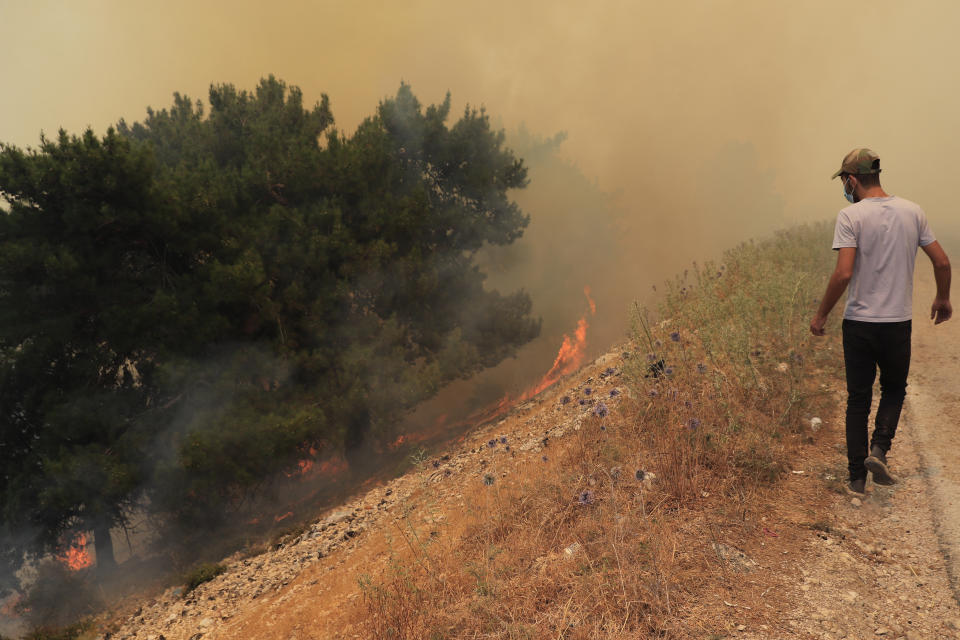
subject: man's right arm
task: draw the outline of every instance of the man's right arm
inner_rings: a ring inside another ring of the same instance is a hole
[[[935,325],[948,320],[952,315],[952,308],[949,298],[952,271],[949,259],[939,243],[936,241],[921,247],[930,259],[933,266],[935,279],[937,287],[937,292],[931,308],[931,319],[935,319]]]

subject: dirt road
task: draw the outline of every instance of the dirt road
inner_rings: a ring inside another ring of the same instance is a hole
[[[800,591],[795,610],[789,615],[790,637],[841,638],[904,638],[908,640],[960,638],[960,610],[956,604],[960,577],[960,468],[953,464],[960,441],[960,326],[958,319],[934,327],[928,316],[935,289],[929,265],[919,256],[914,299],[913,353],[907,398],[898,433],[887,459],[900,483],[890,488],[869,484],[866,498],[837,497],[829,525],[810,544],[808,560],[799,571]],[[838,436],[838,454],[842,453],[842,405],[833,422]],[[833,473],[842,482],[846,470],[840,454]]]
[[[960,490],[960,468],[957,464],[957,453],[960,448],[960,318],[956,317],[948,322],[935,327],[929,319],[929,307],[936,289],[926,264],[919,271],[914,300],[913,359],[909,390],[909,424],[918,444],[925,474],[930,487],[937,524],[937,528],[948,562],[954,593],[960,595]]]

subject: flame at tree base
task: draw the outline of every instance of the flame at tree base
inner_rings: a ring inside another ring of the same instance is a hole
[[[77,571],[91,567],[94,563],[94,557],[86,550],[89,543],[89,535],[86,533],[78,533],[74,538],[64,553],[57,558],[73,571]]]

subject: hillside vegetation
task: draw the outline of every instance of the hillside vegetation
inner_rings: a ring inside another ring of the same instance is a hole
[[[699,630],[708,632],[713,616],[704,597],[735,583],[748,595],[736,563],[750,561],[739,550],[719,542],[725,529],[750,538],[763,537],[762,515],[776,495],[779,480],[817,436],[810,422],[834,401],[825,384],[839,374],[835,338],[815,339],[808,334],[808,318],[833,264],[826,224],[796,227],[765,241],[745,243],[725,253],[722,262],[697,265],[668,285],[657,313],[636,307],[632,339],[611,355],[611,366],[555,401],[566,410],[587,414],[569,443],[545,451],[537,462],[521,466],[504,481],[495,464],[475,478],[463,495],[467,510],[458,535],[435,535],[407,521],[392,553],[391,568],[383,574],[361,576],[362,603],[357,606],[355,621],[371,638],[584,638],[689,637],[685,620],[694,619]],[[621,376],[613,388],[606,376]]]
[[[22,587],[15,575],[26,559],[64,553],[92,532],[99,571],[105,578],[115,567],[111,530],[131,528],[145,510],[158,523],[159,539],[175,542],[186,531],[212,530],[274,478],[295,471],[318,454],[362,457],[360,447],[391,441],[398,419],[453,380],[465,379],[512,356],[541,330],[528,293],[491,290],[475,257],[480,247],[508,245],[521,236],[529,220],[510,197],[527,184],[526,166],[509,150],[483,110],[467,109],[452,122],[449,96],[441,103],[424,107],[404,84],[349,136],[335,128],[328,99],[305,106],[301,91],[270,75],[251,92],[226,84],[210,86],[209,108],[177,93],[170,109],[148,110],[145,120],[75,137],[64,131],[26,151],[0,142],[0,468],[0,596]]]

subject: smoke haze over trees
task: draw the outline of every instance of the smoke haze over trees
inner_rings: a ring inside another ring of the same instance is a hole
[[[251,93],[226,84],[211,87],[209,115],[200,103],[176,94],[171,108],[149,112],[143,123],[120,123],[100,138],[91,131],[42,140],[38,149],[0,148],[0,192],[9,204],[0,221],[0,454],[4,569],[16,567],[23,553],[60,549],[76,532],[94,530],[101,560],[112,558],[108,532],[144,504],[167,516],[195,523],[211,520],[269,475],[294,465],[306,448],[347,450],[370,437],[388,437],[397,417],[454,380],[498,364],[540,332],[527,293],[489,290],[474,256],[485,245],[508,245],[521,236],[529,220],[507,194],[526,185],[526,167],[505,145],[484,111],[468,108],[449,126],[450,100],[424,108],[405,84],[349,137],[336,130],[327,98],[306,109],[300,91],[270,76]]]

